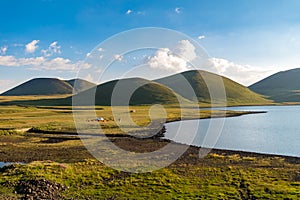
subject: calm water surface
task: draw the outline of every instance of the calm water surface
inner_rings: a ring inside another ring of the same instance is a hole
[[[167,131],[165,137],[179,143],[192,144],[197,146],[212,147],[223,149],[249,151],[254,152],[295,156],[300,157],[300,106],[252,106],[250,107],[237,107],[227,108],[227,110],[260,111],[267,111],[267,113],[246,115],[243,116],[227,118],[195,120],[176,122],[166,124]],[[196,130],[195,138],[193,135],[193,129]],[[176,131],[180,125],[181,127],[180,131]],[[211,131],[207,134],[209,127]]]

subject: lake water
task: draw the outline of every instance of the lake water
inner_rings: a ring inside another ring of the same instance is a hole
[[[227,118],[219,118],[174,122],[166,124],[166,138],[181,143],[205,147],[233,150],[238,150],[262,153],[295,156],[300,157],[300,106],[250,106],[248,107],[231,107],[226,110],[259,111],[267,111],[267,113],[253,114]]]
[[[25,163],[16,162],[18,163],[10,162],[0,162],[0,168],[1,168],[8,165],[15,164],[23,164]]]

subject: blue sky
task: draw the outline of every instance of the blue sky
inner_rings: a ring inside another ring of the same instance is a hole
[[[137,0],[132,1],[124,0],[88,0],[84,1],[78,0],[29,0],[25,1],[9,0],[2,0],[0,10],[0,93],[22,82],[35,77],[57,77],[67,79],[75,77],[77,68],[83,61],[88,53],[100,43],[113,35],[133,28],[150,27],[159,27],[172,29],[183,33],[198,41],[207,51],[212,58],[214,64],[219,70],[220,74],[227,76],[243,84],[248,85],[272,73],[277,71],[300,67],[300,23],[300,0],[253,0],[249,1],[243,0],[164,0],[141,1]]]

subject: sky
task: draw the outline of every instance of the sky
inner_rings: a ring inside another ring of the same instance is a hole
[[[98,59],[102,58],[106,49],[101,49],[99,45],[116,34],[133,29],[147,27],[159,27],[177,31],[189,36],[191,40],[184,39],[174,42],[174,49],[167,46],[155,51],[148,51],[149,57],[142,59],[141,64],[146,64],[154,70],[158,70],[158,66],[165,66],[165,69],[174,73],[188,69],[188,65],[176,55],[170,52],[181,48],[180,57],[189,54],[189,59],[193,59],[194,44],[192,40],[196,41],[209,55],[209,64],[217,69],[219,73],[247,86],[275,72],[300,67],[300,11],[300,0],[253,0],[249,1],[237,0],[154,0],[150,1],[130,0],[29,0],[25,1],[11,0],[1,0],[0,15],[0,93],[30,79],[38,77],[53,77],[63,79],[71,79],[77,76],[80,69],[90,67],[85,61],[98,46]],[[131,62],[125,62],[124,55],[115,54],[112,58],[117,63],[114,68],[115,72],[134,64]],[[132,53],[130,58],[145,57],[144,53],[136,54]],[[88,73],[84,78],[92,80]],[[166,37],[160,39],[167,40],[170,38]]]

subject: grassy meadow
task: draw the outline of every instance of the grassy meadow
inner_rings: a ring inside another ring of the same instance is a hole
[[[95,159],[86,149],[77,135],[73,118],[71,106],[12,105],[0,105],[0,148],[1,162],[21,162],[27,164],[15,164],[0,169],[0,199],[16,199],[25,198],[24,194],[20,194],[16,191],[21,181],[45,179],[66,186],[66,190],[60,192],[64,199],[300,199],[300,158],[256,154],[252,153],[218,150],[213,150],[205,158],[199,158],[199,148],[191,147],[175,162],[168,167],[149,173],[129,173],[115,170],[104,165]],[[102,129],[116,145],[134,152],[150,152],[162,147],[171,141],[160,139],[137,139],[129,137],[119,129],[112,113],[112,108],[108,106],[95,106],[96,116],[106,118],[106,122],[90,121]],[[243,112],[216,110],[212,111],[203,109],[198,110],[191,106],[180,109],[173,105],[165,106],[166,122],[183,120],[214,117],[235,116],[252,113]],[[119,112],[128,113],[140,127],[132,127],[135,131],[148,125],[151,120],[149,116],[151,106],[135,106],[128,108],[122,106],[115,108]],[[31,101],[37,97],[0,97],[0,103],[14,101]],[[92,108],[82,107],[75,110],[86,112]],[[158,121],[160,115],[153,113],[153,119]],[[42,99],[51,99],[55,97],[46,96]]]

